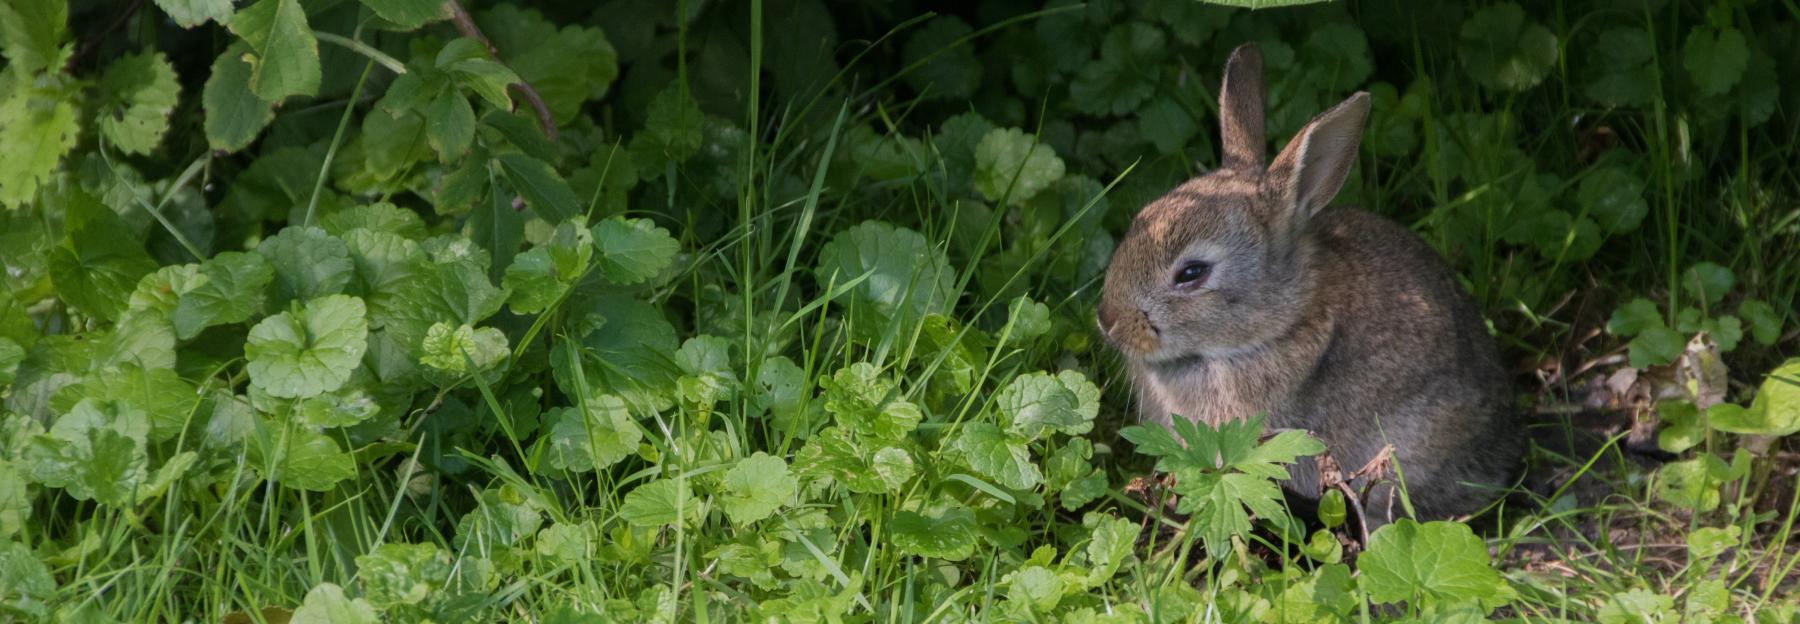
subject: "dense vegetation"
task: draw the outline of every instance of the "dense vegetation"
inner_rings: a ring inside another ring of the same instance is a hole
[[[1671,0],[1463,4],[1390,0],[1251,10],[1181,0],[987,1],[978,3],[649,0],[549,3],[412,0],[3,0],[0,8],[0,265],[0,620],[53,621],[1221,621],[1795,621],[1800,423],[1800,218],[1794,160],[1799,142],[1800,10],[1791,3]],[[1399,522],[1362,537],[1341,497],[1299,514],[1282,504],[1283,465],[1323,449],[1302,431],[1259,437],[1260,422],[1168,431],[1131,427],[1129,383],[1094,331],[1093,303],[1111,248],[1138,207],[1217,160],[1215,90],[1227,51],[1259,40],[1269,69],[1270,137],[1283,142],[1311,115],[1358,89],[1375,102],[1357,167],[1341,199],[1411,225],[1460,272],[1517,372],[1522,434],[1537,440],[1529,476],[1491,510],[1466,522]]]

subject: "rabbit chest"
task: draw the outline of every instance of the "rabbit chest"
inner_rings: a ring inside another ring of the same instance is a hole
[[[1329,341],[1331,323],[1326,320],[1319,323],[1302,323],[1281,339],[1255,348],[1221,357],[1190,357],[1167,363],[1145,363],[1133,365],[1142,419],[1167,425],[1173,415],[1215,426],[1219,423],[1251,418],[1259,413],[1268,414],[1270,427],[1307,427],[1304,415],[1296,413],[1298,395],[1320,360]]]

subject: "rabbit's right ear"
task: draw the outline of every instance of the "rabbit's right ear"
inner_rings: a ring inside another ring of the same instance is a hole
[[[1282,210],[1292,222],[1302,222],[1327,205],[1339,192],[1355,160],[1363,127],[1370,109],[1370,98],[1367,92],[1357,92],[1345,101],[1317,116],[1283,149],[1269,169],[1267,179],[1278,186],[1279,195],[1286,204]]]
[[[1222,168],[1260,171],[1264,164],[1266,141],[1265,135],[1264,84],[1262,57],[1256,44],[1252,42],[1240,45],[1232,52],[1227,63],[1220,91],[1219,109],[1222,137]]]

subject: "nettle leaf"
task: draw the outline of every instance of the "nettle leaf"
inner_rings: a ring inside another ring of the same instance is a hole
[[[1028,440],[1035,440],[1046,430],[1053,430],[1072,435],[1080,435],[1090,431],[1098,411],[1099,390],[1077,371],[1065,371],[1054,377],[1042,371],[1016,377],[997,397],[997,404],[1011,432],[1019,434]]]
[[[1683,65],[1701,94],[1711,96],[1723,95],[1736,85],[1745,72],[1749,58],[1749,47],[1743,33],[1732,27],[1716,28],[1709,26],[1696,26],[1689,34],[1683,47]]]
[[[924,557],[930,557],[952,561],[963,561],[972,556],[977,542],[977,526],[974,513],[965,507],[952,506],[932,516],[905,510],[896,512],[886,527],[895,547],[904,553]]]
[[[102,96],[99,106],[100,128],[104,136],[122,151],[131,154],[147,154],[154,150],[169,127],[169,116],[179,101],[179,87],[173,67],[161,52],[129,54],[109,65],[101,77],[98,89]]]
[[[181,293],[171,313],[171,319],[178,338],[185,340],[192,338],[208,327],[245,322],[264,305],[264,293],[276,274],[274,268],[261,254],[239,252],[223,252],[199,265],[203,280],[198,285]]]
[[[344,292],[352,279],[354,267],[346,243],[317,227],[305,226],[301,227],[288,227],[259,244],[256,251],[267,259],[274,271],[274,297],[270,304],[278,307],[286,306],[290,301],[312,299]]]
[[[592,227],[591,236],[598,253],[593,259],[604,279],[615,284],[628,285],[638,284],[650,279],[669,267],[679,249],[679,245],[666,229],[657,226],[649,219],[629,219],[615,216],[601,221]]]
[[[720,497],[720,507],[734,523],[749,524],[768,517],[794,497],[799,483],[789,472],[787,463],[779,457],[770,456],[760,451],[739,461],[723,477],[724,492]]]
[[[372,605],[362,598],[349,598],[341,588],[335,584],[327,582],[316,586],[308,591],[300,607],[294,611],[289,624],[378,624],[380,619]]]
[[[627,494],[619,510],[619,515],[632,525],[646,527],[673,525],[679,522],[689,525],[697,523],[702,512],[700,499],[694,495],[687,480],[665,478],[656,480],[637,487]]]
[[[1712,262],[1699,262],[1689,267],[1682,275],[1682,285],[1689,295],[1701,300],[1710,306],[1718,304],[1730,290],[1735,283],[1735,277],[1729,268]]]
[[[1491,567],[1486,546],[1465,524],[1449,522],[1418,523],[1410,519],[1403,519],[1378,529],[1371,537],[1368,548],[1357,561],[1362,576],[1360,584],[1373,601],[1385,603],[1420,601],[1426,606],[1460,606],[1476,604],[1489,611],[1511,598],[1514,594],[1497,571]]]
[[[360,298],[344,295],[331,295],[309,301],[299,311],[285,312],[266,318],[251,329],[246,339],[245,354],[250,381],[272,396],[284,398],[304,398],[335,390],[343,386],[359,363],[368,345],[368,326],[364,304]]]
[[[992,424],[984,422],[970,422],[964,424],[960,433],[947,445],[947,449],[961,456],[976,472],[993,480],[1003,486],[1017,490],[1024,490],[1034,488],[1041,480],[1039,469],[1032,461],[1026,439],[1016,434],[1002,430]]]
[[[156,5],[167,14],[182,28],[191,29],[210,21],[215,21],[221,24],[228,24],[233,14],[233,0],[156,0]]]
[[[434,0],[361,0],[367,6],[382,18],[392,23],[401,30],[412,30],[431,22],[448,19],[449,12],[445,3]]]
[[[232,18],[229,29],[247,42],[254,53],[245,58],[252,65],[249,80],[250,90],[263,100],[277,102],[291,95],[312,96],[317,94],[321,73],[317,40],[307,22],[306,14],[297,0],[258,0],[254,4],[239,11]]]
[[[916,405],[898,398],[895,381],[880,374],[880,369],[868,362],[859,362],[839,370],[830,377],[820,379],[819,384],[824,390],[823,398],[825,410],[834,416],[839,426],[852,433],[887,440],[900,440],[916,427],[922,418],[922,413]]]
[[[642,439],[642,430],[631,416],[625,401],[618,396],[602,394],[588,398],[576,407],[557,408],[545,416],[547,436],[538,441],[539,446],[548,445],[541,452],[552,469],[571,472],[588,472],[613,465],[634,453]]]
[[[250,54],[249,44],[240,41],[233,44],[215,60],[204,86],[202,100],[205,114],[204,127],[209,146],[216,150],[231,152],[246,148],[273,118],[273,106],[269,101],[259,97],[249,89],[253,68],[244,58]]]
[[[440,321],[429,328],[421,346],[422,355],[420,363],[442,371],[460,375],[488,369],[505,360],[508,355],[508,342],[503,332],[496,328],[488,327],[477,329],[467,324],[455,325]]]
[[[960,17],[950,15],[935,18],[915,30],[902,49],[902,60],[908,66],[918,65],[905,75],[905,79],[914,89],[928,99],[947,100],[958,100],[970,98],[980,86],[983,69],[975,55],[973,43],[967,40],[956,46],[957,41],[971,34],[974,29]]]
[[[1629,233],[1637,229],[1648,212],[1648,207],[1643,195],[1647,185],[1631,170],[1618,166],[1607,166],[1588,173],[1583,179],[1577,193],[1577,200],[1600,227],[1609,234],[1616,235]]]
[[[1559,51],[1557,37],[1541,24],[1529,20],[1520,5],[1510,2],[1503,2],[1476,11],[1463,23],[1458,56],[1465,70],[1481,84],[1495,90],[1523,91],[1539,84],[1555,66]]]
[[[1050,146],[1040,143],[1037,137],[1031,136],[1016,128],[992,130],[982,138],[975,151],[975,172],[973,181],[975,189],[990,201],[1025,202],[1061,178],[1065,171],[1065,165]]]

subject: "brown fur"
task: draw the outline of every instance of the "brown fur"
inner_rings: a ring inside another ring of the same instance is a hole
[[[1348,175],[1368,107],[1367,94],[1357,94],[1311,121],[1265,171],[1262,166],[1260,58],[1248,44],[1232,54],[1220,98],[1227,166],[1184,184],[1140,211],[1108,268],[1098,316],[1102,331],[1129,362],[1144,419],[1167,424],[1173,415],[1212,424],[1267,413],[1267,427],[1304,429],[1320,437],[1346,471],[1361,466],[1392,444],[1409,498],[1423,517],[1443,517],[1475,511],[1507,484],[1524,448],[1500,360],[1476,306],[1435,252],[1402,226],[1361,210],[1325,207]],[[1376,524],[1401,515],[1388,487],[1377,486],[1366,504]],[[1290,488],[1306,496],[1318,495],[1316,471],[1308,464],[1295,469]],[[1192,261],[1212,266],[1206,278],[1184,287],[1173,285],[1175,272]]]

